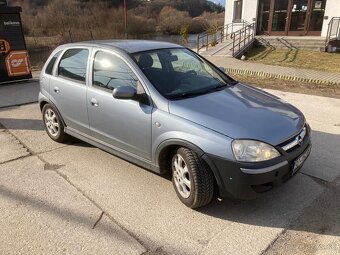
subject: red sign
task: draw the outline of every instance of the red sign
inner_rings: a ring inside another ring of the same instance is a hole
[[[27,51],[11,51],[6,58],[6,64],[8,75],[9,76],[17,76],[26,75],[30,74],[30,70],[28,56]]]

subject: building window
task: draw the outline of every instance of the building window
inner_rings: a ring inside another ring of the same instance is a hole
[[[244,1],[240,0],[236,0],[235,2],[234,0],[234,9],[233,18],[233,22],[237,22],[241,21],[242,17],[242,9],[243,5],[242,2]]]

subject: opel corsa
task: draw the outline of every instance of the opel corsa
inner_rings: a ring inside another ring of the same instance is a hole
[[[293,106],[274,96],[258,89],[238,82],[208,61],[192,51],[179,45],[162,42],[125,40],[89,42],[63,45],[54,50],[41,71],[39,101],[43,119],[47,133],[53,141],[62,142],[70,136],[75,137],[120,157],[160,174],[172,173],[172,183],[179,199],[188,207],[196,208],[209,204],[214,196],[225,197],[229,196],[241,199],[251,199],[287,180],[301,168],[311,151],[311,130],[302,113]]]

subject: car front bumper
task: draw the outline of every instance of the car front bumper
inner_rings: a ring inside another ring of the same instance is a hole
[[[275,147],[280,151],[281,156],[269,161],[252,163],[246,163],[229,160],[211,155],[205,153],[202,157],[208,164],[214,173],[219,190],[220,197],[231,197],[239,199],[253,199],[258,197],[260,193],[267,191],[282,184],[296,174],[301,168],[303,164],[308,157],[311,150],[310,130],[308,127],[308,134],[301,145],[286,153],[281,147]],[[299,163],[298,167],[293,168],[297,161]]]

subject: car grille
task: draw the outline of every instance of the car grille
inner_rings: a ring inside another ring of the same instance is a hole
[[[289,139],[283,143],[279,145],[284,151],[289,152],[293,151],[296,148],[300,146],[304,143],[308,136],[308,129],[306,125],[305,125],[298,135],[295,136]]]

